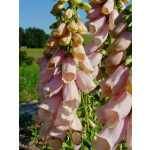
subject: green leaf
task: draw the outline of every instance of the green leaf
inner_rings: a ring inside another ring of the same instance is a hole
[[[83,138],[83,145],[89,149],[90,150],[91,150],[91,144],[89,140],[85,138]]]

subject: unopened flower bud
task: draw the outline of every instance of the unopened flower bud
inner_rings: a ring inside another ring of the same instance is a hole
[[[89,122],[89,126],[93,128],[95,128],[95,124],[90,120]]]
[[[63,8],[65,4],[66,3],[62,3],[58,1],[53,7],[54,10],[59,10]]]
[[[74,22],[76,21],[70,21],[68,25],[67,26],[67,30],[73,33],[76,33],[78,30],[78,25]]]
[[[130,0],[122,0],[123,2],[127,4],[130,3]]]
[[[55,37],[59,37],[63,36],[66,32],[67,26],[65,23],[61,23],[55,30],[54,28],[53,34]]]
[[[87,33],[88,31],[86,27],[83,23],[82,21],[78,20],[77,24],[78,26],[78,33],[82,35],[88,34]]]
[[[76,14],[77,18],[81,18],[81,17],[78,13],[77,16]]]
[[[69,0],[59,0],[60,3],[65,3]]]
[[[54,15],[56,14],[58,10],[53,9],[49,12]]]
[[[69,44],[71,39],[71,32],[67,31],[66,31],[65,35],[61,37],[60,38],[59,43],[61,46],[65,46]]]
[[[45,56],[49,56],[50,54],[53,50],[54,49],[48,48],[44,50],[43,55]]]
[[[84,41],[84,40],[80,34],[76,33],[73,35],[73,40],[76,45],[81,45]]]
[[[87,3],[82,1],[81,4],[78,5],[82,5],[82,8],[88,11],[91,10],[92,7]]]
[[[91,0],[92,3],[99,4],[104,2],[105,1],[107,0]]]
[[[72,0],[73,4],[77,5],[81,3],[82,0]]]
[[[54,36],[51,36],[47,41],[45,45],[45,47],[50,48],[56,48],[58,46],[59,42],[59,38]]]
[[[114,0],[107,0],[107,1],[102,7],[102,13],[108,15],[106,14],[110,14],[113,10],[114,6]]]
[[[63,13],[62,18],[64,18],[64,20],[68,20],[72,17],[73,13],[72,9],[69,8]]]

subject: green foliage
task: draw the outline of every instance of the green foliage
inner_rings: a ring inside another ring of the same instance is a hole
[[[30,27],[24,31],[20,26],[19,31],[19,47],[22,46],[27,46],[29,48],[43,48],[45,43],[50,36],[51,35],[45,34],[44,30],[42,30],[38,28],[39,29],[35,28],[32,28]]]
[[[24,101],[38,99],[39,94],[35,92],[36,88],[36,84],[38,83],[38,77],[37,75],[39,71],[39,68],[37,64],[36,64],[29,66],[25,66],[19,67],[19,102],[23,102]]]
[[[33,57],[27,56],[27,52],[20,49],[19,52],[19,66],[22,66],[24,64],[28,65],[32,65],[34,60],[34,58]]]

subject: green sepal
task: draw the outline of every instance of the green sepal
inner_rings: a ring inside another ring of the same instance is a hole
[[[126,17],[122,20],[128,23],[126,24],[129,25],[132,21],[132,15],[129,15],[125,16]]]

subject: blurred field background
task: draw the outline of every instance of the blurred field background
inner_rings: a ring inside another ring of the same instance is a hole
[[[19,67],[19,102],[23,102],[27,101],[38,100],[39,96],[39,94],[35,92],[36,88],[36,84],[38,83],[38,77],[37,75],[39,71],[39,68],[37,64],[36,63],[37,58],[41,57],[44,55],[42,54],[45,49],[46,48],[28,48],[26,49],[21,49],[21,51],[25,52],[27,56],[28,57],[33,59],[33,63],[29,65],[25,64],[27,63],[22,63]],[[90,35],[83,35],[84,41],[84,45],[85,45],[91,41],[93,37]],[[20,56],[20,51],[19,54]]]

